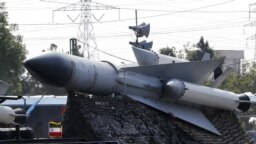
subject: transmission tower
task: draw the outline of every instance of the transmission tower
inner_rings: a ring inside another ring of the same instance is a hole
[[[98,19],[92,12],[92,10],[104,10],[117,9],[115,7],[95,2],[93,2],[90,0],[80,0],[80,2],[75,3],[67,5],[67,6],[59,8],[55,10],[53,10],[53,22],[54,20],[54,12],[59,11],[66,11],[64,12],[71,11],[79,11],[80,13],[77,17],[73,18],[68,15],[68,18],[74,23],[80,19],[79,22],[77,37],[78,41],[82,44],[82,53],[89,59],[99,59],[99,55],[97,49],[97,44],[94,31],[92,18],[94,18],[96,22],[100,22],[104,15],[103,13]]]
[[[247,41],[250,40],[254,40],[255,42],[254,58],[254,64],[256,61],[256,20],[254,20],[254,21],[250,23],[245,25],[246,26],[254,26],[255,28],[255,34],[254,34],[250,36],[246,39]],[[252,3],[254,4],[250,4],[249,7],[249,21],[251,18],[251,16],[255,16],[256,19],[256,13],[255,15],[256,11],[256,3]]]

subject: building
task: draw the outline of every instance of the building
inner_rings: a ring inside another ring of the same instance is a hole
[[[49,132],[48,126],[49,122],[53,121],[54,122],[61,122],[62,120],[63,114],[65,110],[67,98],[67,96],[44,96],[41,101],[37,104],[35,108],[32,112],[30,116],[28,117],[26,123],[21,127],[28,127],[32,128],[34,132],[34,136],[37,138],[48,138]],[[7,100],[1,104],[3,105],[12,107],[13,109],[18,108],[24,108],[26,112],[30,106],[37,102],[40,97],[42,96],[24,96],[24,98],[26,102],[25,109],[24,107],[24,101],[23,99],[15,100]]]
[[[226,58],[224,62],[224,70],[228,67],[233,68],[235,72],[239,74],[240,72],[241,63],[241,59],[244,59],[244,51],[242,50],[214,50],[215,54],[219,57],[224,57]]]

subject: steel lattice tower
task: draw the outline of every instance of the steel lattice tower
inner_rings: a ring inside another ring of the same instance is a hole
[[[82,44],[83,54],[86,50],[88,60],[89,59],[97,59],[99,58],[98,51],[95,51],[96,48],[97,50],[97,45],[95,37],[94,30],[92,23],[91,16],[92,16],[91,11],[91,0],[81,0],[80,2],[81,7],[80,22],[79,26],[78,31],[77,37],[78,41],[82,42]]]
[[[255,16],[256,8],[256,3],[252,3],[254,4],[250,4],[249,7],[249,20],[251,18],[251,14],[254,14]],[[254,64],[256,61],[256,33],[252,35],[245,40],[255,40],[255,44],[254,57]],[[254,26],[256,29],[255,24],[256,26],[256,21],[254,21],[250,23],[245,25],[246,26]]]
[[[98,23],[100,20],[104,15],[101,16],[100,19],[96,19],[92,12],[92,10],[102,10],[117,9],[114,7],[95,2],[93,2],[90,0],[80,0],[80,2],[71,4],[67,6],[59,8],[53,11],[53,21],[54,19],[54,12],[59,11],[80,11],[80,13],[74,20],[69,16],[68,16],[70,20],[74,23],[79,18],[80,18],[77,36],[78,41],[82,43],[82,53],[89,59],[99,59],[98,49],[97,46],[94,30],[92,19],[92,15],[96,20]]]

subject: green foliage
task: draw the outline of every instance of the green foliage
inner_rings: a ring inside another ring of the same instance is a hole
[[[9,83],[10,87],[10,88],[8,93],[13,94],[21,94],[22,88],[22,86],[20,80],[21,75],[24,73],[24,68],[22,62],[26,57],[25,58],[26,52],[25,46],[26,45],[22,44],[22,36],[16,36],[12,34],[12,30],[13,32],[17,27],[17,25],[9,25],[7,21],[8,15],[4,8],[4,3],[0,3],[0,79]]]
[[[222,84],[220,88],[235,92],[236,93],[240,93],[249,92],[256,93],[256,65],[255,63],[250,67],[249,63],[244,63],[242,66],[241,70],[241,74],[240,75],[235,73],[231,73],[225,80]]]
[[[162,48],[158,51],[162,54],[170,56],[177,57],[182,59],[186,59],[190,61],[196,61],[201,60],[205,52],[209,53],[211,58],[215,57],[214,52],[210,47],[208,41],[205,42],[203,37],[202,36],[197,44],[192,44],[192,46],[189,42],[186,44],[182,46],[184,46],[184,50],[182,50],[176,51],[176,48],[174,47],[171,48],[167,46],[168,47]]]
[[[214,57],[214,50],[213,52],[212,48],[210,48],[208,41],[205,42],[203,37],[201,37],[199,41],[196,45],[194,45],[192,46],[197,48],[197,50],[193,50],[186,48],[185,50],[187,55],[186,59],[188,59],[190,61],[194,61],[201,60],[205,52],[210,53],[210,58]]]
[[[165,55],[175,57],[182,59],[185,59],[185,55],[186,55],[185,51],[182,49],[178,51],[177,51],[175,47],[171,47],[171,48],[167,46],[168,47],[166,47],[159,49],[159,53]]]
[[[31,75],[32,74],[27,73],[26,76],[25,75],[22,79],[22,95],[39,95],[44,93],[45,91],[45,89],[44,89],[42,84],[38,81],[34,79]]]
[[[49,95],[66,95],[66,93],[65,89],[51,86],[46,85],[42,84],[38,81],[33,78],[30,74],[27,74],[24,78],[23,76],[22,83],[22,93],[23,91],[22,95],[40,95],[44,94]]]
[[[235,73],[230,74],[225,80],[222,84],[220,88],[223,89],[231,91],[236,93],[240,93],[249,92],[256,93],[256,66],[255,62],[251,67],[249,63],[244,63],[242,66],[240,75]],[[248,123],[249,119],[249,117],[241,117],[240,120],[245,130],[250,130],[255,129],[256,126],[255,122],[251,123]],[[238,115],[255,115],[255,112],[256,108],[253,104],[252,107],[248,112],[241,114],[241,113]]]
[[[170,48],[167,46],[166,48],[162,48],[159,50],[160,54],[166,55],[174,57],[176,57],[176,55],[175,51],[176,51],[175,47]]]

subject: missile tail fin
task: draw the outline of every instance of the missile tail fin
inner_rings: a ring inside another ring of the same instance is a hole
[[[133,51],[139,65],[153,65],[158,64],[158,58],[157,54],[151,51],[142,49],[141,48],[133,47],[132,46]]]
[[[223,82],[226,78],[233,70],[234,69],[228,68],[223,72],[225,73],[223,73],[216,79],[214,81],[211,85],[211,87],[218,88]]]
[[[163,101],[152,99],[150,99],[138,96],[132,95],[126,95],[129,97],[135,100],[154,108],[159,110],[168,114],[171,114],[176,117],[187,122],[206,130],[215,134],[220,135],[221,135],[220,133],[215,127],[206,117],[201,111],[190,107],[169,103]]]
[[[210,60],[211,58],[211,57],[210,53],[206,52],[205,51],[201,60],[203,61],[206,60]]]

